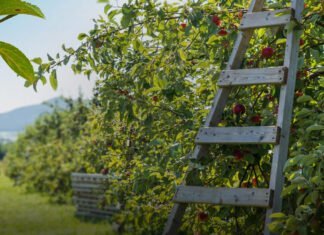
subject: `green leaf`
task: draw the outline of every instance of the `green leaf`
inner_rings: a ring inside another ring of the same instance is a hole
[[[121,24],[123,28],[124,28],[128,27],[131,22],[131,16],[127,14],[124,14],[121,20]]]
[[[281,223],[276,221],[271,223],[268,225],[269,230],[272,232],[276,233],[280,232],[280,230],[285,226]]]
[[[51,87],[55,90],[57,90],[58,84],[57,79],[57,75],[56,70],[53,70],[51,73],[49,80],[50,82]]]
[[[303,109],[299,111],[296,113],[296,117],[301,118],[307,117],[308,116],[314,113],[310,110],[305,108],[303,108]]]
[[[38,65],[41,65],[42,63],[42,59],[39,57],[32,59],[31,61]]]
[[[307,183],[307,179],[306,181],[305,177],[301,176],[298,176],[292,180],[291,181],[292,184],[298,184]]]
[[[297,103],[302,103],[307,102],[312,100],[312,97],[307,95],[304,95],[302,96],[297,99]]]
[[[315,124],[311,126],[309,126],[306,130],[306,132],[309,133],[313,131],[317,131],[324,130],[324,126],[322,125]]]
[[[297,187],[297,184],[293,184],[289,185],[290,186],[284,188],[281,194],[282,197],[284,197],[291,194]]]
[[[3,42],[0,41],[0,55],[12,70],[22,77],[29,81],[31,83],[35,82],[34,70],[32,65],[28,58],[17,48],[13,46],[10,44]]]
[[[286,43],[286,39],[285,38],[281,38],[277,40],[276,39],[276,44],[282,44]]]
[[[281,213],[273,213],[270,217],[270,218],[277,219],[285,219],[286,217],[286,215],[285,214],[280,212]]]
[[[83,33],[80,33],[78,36],[78,40],[80,40],[80,41],[87,37],[87,34]]]
[[[112,7],[110,4],[107,4],[104,9],[104,13],[107,14],[108,12]]]
[[[47,82],[46,78],[43,76],[39,79],[41,80],[43,85],[45,85]]]
[[[45,17],[41,10],[36,6],[26,2],[19,0],[9,0],[11,1],[5,0],[0,0],[0,15],[10,15],[25,14],[34,16],[42,18],[46,18]]]
[[[281,11],[275,14],[276,17],[279,17],[285,15],[291,14],[291,10],[290,9],[288,10]]]
[[[186,61],[187,57],[185,53],[182,49],[179,49],[178,52],[181,59],[181,60]]]

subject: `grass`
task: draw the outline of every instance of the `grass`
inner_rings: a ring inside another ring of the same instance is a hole
[[[69,205],[61,205],[51,204],[48,202],[48,198],[35,194],[28,194],[20,187],[14,187],[13,182],[4,175],[4,169],[2,164],[0,161],[0,234],[3,235],[109,235],[113,233],[109,224],[105,222],[91,222],[78,219],[74,215],[75,210],[73,206]]]

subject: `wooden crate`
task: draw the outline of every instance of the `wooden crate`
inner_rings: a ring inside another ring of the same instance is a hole
[[[100,174],[73,173],[72,173],[71,175],[73,195],[73,201],[76,206],[76,215],[81,216],[95,218],[103,218],[103,219],[111,217],[114,214],[120,210],[115,207],[105,205],[104,194],[107,187],[107,176]]]

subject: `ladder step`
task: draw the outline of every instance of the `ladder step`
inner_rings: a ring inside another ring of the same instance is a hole
[[[219,205],[249,206],[262,207],[272,207],[272,199],[273,191],[269,189],[253,188],[209,188],[197,186],[179,186],[173,199],[176,203],[201,203]]]
[[[275,68],[253,69],[228,70],[222,71],[219,79],[217,84],[221,87],[232,86],[245,85],[268,84],[283,84],[287,81],[288,69],[285,67],[273,67]]]
[[[293,17],[293,13],[292,9],[288,8],[290,9],[285,9],[273,11],[266,11],[262,12],[248,13],[244,15],[239,28],[240,30],[244,30],[248,29],[257,28],[271,27],[276,26],[285,25],[291,21]]]
[[[268,144],[274,144],[278,143],[279,136],[280,132],[278,127],[274,126],[254,126],[252,127],[210,127],[200,128],[197,136],[195,140],[196,144],[257,144],[261,143]]]

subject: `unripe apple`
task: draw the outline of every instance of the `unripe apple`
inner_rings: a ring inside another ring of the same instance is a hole
[[[247,188],[248,186],[248,182],[243,182],[241,187],[243,188]]]
[[[266,58],[267,59],[271,58],[273,56],[274,52],[273,48],[269,47],[265,47],[267,48],[263,48],[262,51],[262,57]]]
[[[238,115],[240,114],[244,114],[246,109],[245,110],[245,106],[241,104],[236,104],[233,108],[232,110],[234,114]]]

